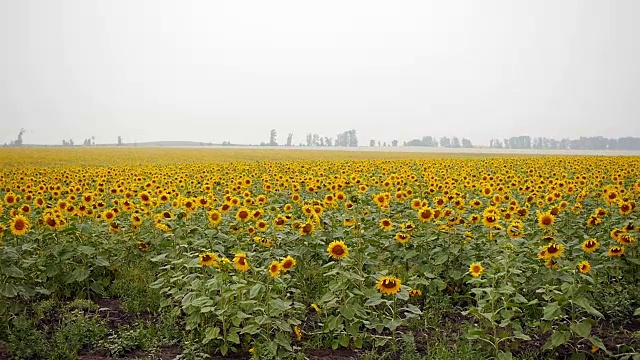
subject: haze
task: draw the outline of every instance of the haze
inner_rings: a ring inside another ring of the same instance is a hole
[[[362,146],[370,140],[410,140],[424,135],[469,137],[475,144],[487,145],[490,139],[521,135],[556,137],[603,136],[640,136],[640,0],[488,1],[188,1],[0,0],[0,144],[14,140],[21,127],[27,130],[23,138],[26,144],[60,144],[63,139],[73,139],[77,144],[94,135],[96,143],[114,143],[119,134],[125,141],[188,140],[209,142],[258,143],[269,139],[269,129],[276,128],[281,145],[291,131],[295,144],[303,142],[308,131],[334,137],[339,132],[356,128]]]

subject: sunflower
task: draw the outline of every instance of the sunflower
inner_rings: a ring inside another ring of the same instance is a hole
[[[498,223],[499,218],[497,214],[496,214],[487,213],[483,214],[483,219],[482,221],[484,225],[488,227],[492,227]]]
[[[387,218],[386,218],[379,221],[379,226],[382,230],[386,231],[390,231],[393,227],[393,224],[391,220]]]
[[[417,289],[413,289],[409,290],[409,295],[412,297],[421,297],[423,294],[421,290]]]
[[[618,241],[619,236],[624,233],[624,230],[615,228],[612,231],[611,229],[610,235],[613,240]]]
[[[314,231],[314,227],[312,223],[310,222],[308,222],[303,225],[301,225],[299,229],[299,233],[301,236],[305,236],[310,234]]]
[[[21,215],[16,215],[18,216],[13,217],[11,221],[10,222],[10,230],[12,234],[19,236],[21,236],[27,233],[30,227],[30,224],[27,218]]]
[[[609,249],[608,254],[611,257],[621,256],[623,255],[625,250],[624,247],[618,246],[613,246]]]
[[[140,215],[135,213],[130,216],[131,223],[135,226],[139,226],[141,225],[143,221]]]
[[[581,261],[577,266],[580,272],[584,274],[586,274],[590,272],[591,266],[589,262],[587,261]]]
[[[143,252],[147,252],[150,250],[150,246],[149,244],[145,242],[137,241],[136,244],[139,250],[139,251]]]
[[[268,270],[269,274],[272,278],[275,278],[279,276],[282,270],[280,262],[276,261],[273,261],[269,266]]]
[[[544,213],[538,212],[537,217],[539,226],[543,228],[546,228],[553,225],[555,221],[555,217],[550,212],[546,212]]]
[[[281,268],[284,272],[286,272],[290,270],[296,265],[296,261],[293,257],[289,256],[286,257],[286,258],[282,260],[280,264]]]
[[[479,277],[484,271],[484,267],[479,263],[472,263],[469,268],[469,273],[474,277]]]
[[[8,192],[10,193],[6,193],[4,197],[4,202],[7,204],[5,205],[11,206],[15,204],[18,200],[17,201],[17,197],[15,194]]]
[[[350,227],[355,225],[356,224],[356,220],[352,218],[345,218],[343,221],[343,225],[346,227]]]
[[[249,270],[249,266],[247,256],[245,253],[239,253],[234,256],[233,260],[234,266],[235,264],[236,269],[242,272],[246,272]]]
[[[242,221],[244,222],[248,221],[251,215],[248,209],[243,207],[238,210],[236,214],[236,218],[238,221]]]
[[[547,245],[542,247],[542,248],[545,252],[545,259],[548,259],[557,258],[561,257],[564,251],[564,246],[561,244],[556,243],[552,243]]]
[[[299,326],[295,325],[293,329],[296,336],[296,338],[299,342],[302,338],[302,332]]]
[[[210,224],[215,227],[219,225],[222,221],[222,215],[219,211],[215,210],[212,210],[207,213],[207,217],[209,221]]]
[[[621,234],[620,234],[616,240],[619,244],[629,246],[634,244],[636,240],[633,236],[625,232]]]
[[[339,259],[348,257],[349,252],[347,247],[343,241],[332,241],[328,246],[327,250],[329,254],[329,256],[335,259]]]
[[[396,278],[392,276],[385,276],[378,279],[376,286],[377,288],[382,294],[391,295],[395,294],[399,292],[401,287],[401,280]]]
[[[112,210],[107,210],[102,213],[102,217],[105,221],[110,222],[114,220],[116,215]]]
[[[406,222],[408,223],[404,223],[401,225],[401,229],[406,231],[409,232],[413,231],[415,229],[415,225],[411,222]]]
[[[257,230],[261,232],[265,232],[268,228],[268,224],[267,222],[263,220],[259,220],[256,224],[256,226]]]
[[[515,221],[514,221],[509,225],[507,229],[507,233],[510,238],[521,238],[524,234],[524,228],[523,223],[517,220]]]
[[[431,221],[434,217],[434,210],[428,207],[424,207],[419,210],[418,211],[418,217],[421,222],[427,222]]]
[[[411,235],[406,233],[398,232],[395,236],[396,241],[400,243],[406,243],[410,240],[411,236]]]
[[[590,227],[597,225],[598,225],[602,222],[601,218],[600,218],[595,215],[591,215],[587,221],[587,226]]]
[[[210,252],[207,252],[200,254],[198,260],[198,264],[202,266],[214,266],[219,267],[218,256],[215,254]]]

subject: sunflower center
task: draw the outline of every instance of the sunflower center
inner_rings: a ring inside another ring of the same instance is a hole
[[[16,221],[14,225],[15,229],[19,231],[24,230],[26,226],[25,222],[22,220],[20,219]]]
[[[542,218],[542,223],[545,225],[550,225],[552,222],[552,218],[548,216],[546,216]]]
[[[248,213],[245,211],[241,211],[238,216],[242,219],[244,219],[248,217]]]
[[[552,254],[553,254],[557,253],[559,249],[558,248],[557,246],[553,245],[552,245],[547,248],[547,253]]]
[[[337,246],[336,246],[332,249],[332,253],[336,255],[343,255],[345,252],[341,245],[340,247],[339,245]]]
[[[244,266],[246,264],[245,259],[244,257],[240,257],[239,259],[238,257],[238,261],[237,259],[239,265]]]
[[[202,259],[204,263],[205,262],[208,262],[212,260],[212,257],[209,255],[203,255]]]
[[[386,279],[382,281],[382,286],[387,289],[392,289],[396,287],[396,281],[391,279]]]
[[[287,269],[292,267],[293,265],[292,261],[290,260],[288,260],[284,262],[282,266],[283,266],[283,268]]]

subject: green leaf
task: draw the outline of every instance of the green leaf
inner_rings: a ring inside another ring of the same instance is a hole
[[[544,346],[543,349],[546,350],[553,349],[566,343],[570,338],[570,332],[566,331],[555,331]]]
[[[592,324],[590,320],[585,320],[581,322],[576,324],[572,324],[570,328],[573,331],[580,336],[584,338],[589,338],[591,332],[592,326]]]
[[[562,310],[558,303],[554,302],[549,304],[544,308],[543,317],[544,320],[552,320],[561,315],[562,314]]]
[[[205,344],[212,340],[217,339],[219,338],[220,332],[220,328],[216,327],[210,327],[205,330],[205,337],[203,341],[203,344]]]
[[[4,284],[0,284],[0,295],[2,295],[9,298],[14,297],[18,294],[18,289],[12,284],[6,283]]]
[[[448,254],[444,253],[440,253],[435,259],[434,258],[433,265],[441,265],[445,263],[448,259]]]
[[[251,287],[249,294],[250,299],[252,299],[256,297],[261,291],[264,287],[264,285],[258,283]]]
[[[339,344],[343,347],[348,347],[349,343],[349,336],[345,334],[342,334],[339,338]]]
[[[637,308],[634,313],[634,316],[640,316],[640,308]]]
[[[340,307],[339,311],[344,318],[348,320],[352,320],[354,317],[355,313],[353,309],[348,305],[343,305],[345,306]]]
[[[252,325],[245,326],[241,331],[242,334],[249,334],[253,335],[258,333],[261,331],[260,327],[256,324],[250,324]]]
[[[604,316],[598,311],[590,305],[588,301],[584,298],[578,298],[573,300],[573,302],[577,305],[581,307],[585,310],[590,314],[594,316],[596,316],[600,318],[604,318]]]
[[[14,265],[10,265],[2,268],[2,274],[3,274],[9,277],[18,278],[24,278],[24,274],[23,271],[18,268]]]
[[[593,346],[594,345],[598,347],[603,350],[603,351],[608,352],[605,345],[604,344],[599,338],[594,336],[594,337],[589,338],[589,339]]]
[[[514,331],[514,338],[522,340],[529,341],[531,340],[531,338],[525,334],[519,331]]]
[[[385,300],[380,297],[381,296],[375,296],[377,297],[373,297],[367,300],[364,305],[367,306],[375,306],[385,301]]]
[[[92,259],[92,263],[98,266],[105,267],[111,266],[110,265],[110,264],[105,258],[101,256],[98,256]]]
[[[513,358],[511,352],[503,352],[501,351],[497,353],[497,355],[496,359],[499,360],[512,360]]]
[[[231,328],[229,333],[227,337],[227,341],[231,342],[235,344],[240,344],[240,339],[238,333],[240,329],[233,327],[235,328]]]

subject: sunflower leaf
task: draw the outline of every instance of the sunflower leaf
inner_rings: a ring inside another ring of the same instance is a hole
[[[581,307],[585,310],[590,314],[594,316],[596,316],[600,318],[604,318],[604,316],[592,306],[589,303],[585,298],[579,297],[581,298],[574,299],[573,302],[577,305]]]

